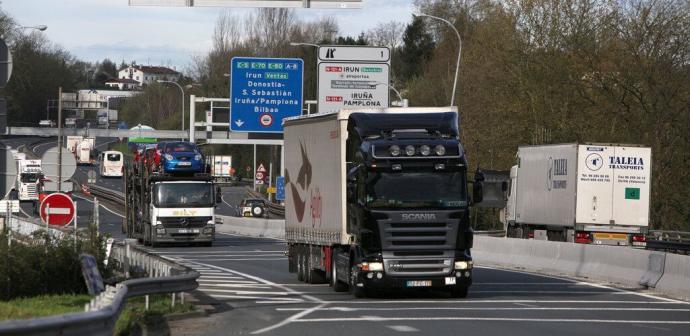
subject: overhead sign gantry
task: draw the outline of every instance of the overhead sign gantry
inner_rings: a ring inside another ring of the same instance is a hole
[[[334,9],[357,9],[362,8],[362,4],[363,0],[129,0],[129,6],[154,6],[177,7],[274,7],[297,8]]]

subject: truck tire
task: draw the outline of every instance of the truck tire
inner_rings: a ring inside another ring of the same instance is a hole
[[[456,285],[451,288],[450,291],[451,296],[455,298],[465,298],[469,295],[468,294],[469,287],[460,285]]]
[[[331,279],[330,284],[334,291],[337,292],[344,292],[348,290],[348,288],[347,284],[337,279],[337,265],[334,257],[331,263]]]
[[[304,252],[302,248],[298,246],[296,250],[297,254],[297,275],[298,281],[305,281],[305,273],[304,256]]]
[[[350,277],[349,292],[356,298],[366,298],[367,296],[366,290],[362,287],[358,287],[357,284],[357,269],[356,265],[352,264],[351,267]]]

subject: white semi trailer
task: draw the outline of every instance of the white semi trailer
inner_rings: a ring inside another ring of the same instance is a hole
[[[518,148],[517,159],[518,164],[512,167],[510,174],[511,182],[503,220],[508,237],[537,239],[608,245],[644,245],[649,223],[649,200],[651,180],[651,148],[630,145],[565,144],[524,146]]]

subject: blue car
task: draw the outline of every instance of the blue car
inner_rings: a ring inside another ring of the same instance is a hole
[[[161,166],[164,173],[200,173],[204,172],[204,161],[201,152],[196,145],[190,142],[180,141],[174,142],[165,142],[159,145],[159,149],[161,153]]]

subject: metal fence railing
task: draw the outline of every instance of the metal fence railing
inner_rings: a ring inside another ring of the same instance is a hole
[[[690,232],[672,231],[654,230],[649,232],[646,238],[646,249],[665,251],[686,254],[690,253]]]
[[[167,293],[181,293],[193,290],[198,287],[197,280],[201,274],[193,270],[156,255],[128,244],[117,243],[113,244],[111,256],[113,262],[119,263],[127,274],[132,267],[146,273],[147,277],[126,280],[114,286],[108,286],[106,290],[92,300],[83,313],[76,313],[26,320],[13,320],[0,323],[0,335],[21,335],[26,336],[49,335],[113,335],[115,324],[128,298],[143,295]]]

